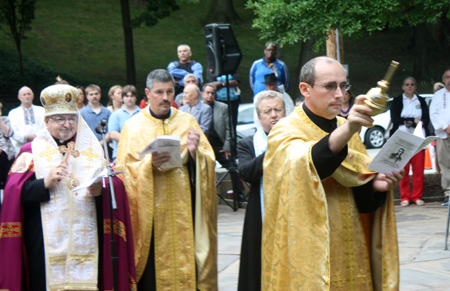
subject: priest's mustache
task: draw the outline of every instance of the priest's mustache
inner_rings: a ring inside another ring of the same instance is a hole
[[[166,104],[170,105],[171,103],[167,100],[165,100],[161,102],[160,105]]]

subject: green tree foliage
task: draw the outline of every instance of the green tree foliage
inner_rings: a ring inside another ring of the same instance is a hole
[[[448,21],[449,0],[260,0],[256,1],[248,0],[247,7],[253,9],[256,16],[253,22],[253,27],[259,29],[261,38],[277,42],[282,45],[287,43],[291,44],[301,41],[305,41],[316,35],[321,42],[325,40],[329,31],[338,28],[340,33],[349,36],[383,29],[387,26],[394,27],[406,25],[415,26],[421,23],[435,23],[445,14]]]
[[[31,23],[34,18],[35,0],[0,0],[0,27],[12,36],[13,40],[14,40],[19,57],[19,67],[20,75],[23,79],[23,66],[21,46],[21,41],[26,38],[25,33],[31,29]]]
[[[156,25],[159,20],[164,18],[170,16],[171,12],[179,10],[178,0],[145,0],[146,4],[146,10],[138,16],[132,20],[132,27],[136,28],[144,25],[150,27]]]

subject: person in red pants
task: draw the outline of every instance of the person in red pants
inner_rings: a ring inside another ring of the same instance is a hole
[[[421,198],[423,193],[424,185],[424,170],[425,150],[421,150],[415,155],[411,159],[404,168],[405,169],[405,173],[402,179],[399,184],[401,196],[401,206],[408,206],[411,201],[418,205],[422,205],[425,203]],[[413,172],[412,181],[413,187],[411,192],[410,188],[410,178],[409,174],[410,166],[411,164]]]
[[[424,99],[415,93],[416,89],[416,80],[412,77],[408,77],[404,79],[402,88],[404,93],[394,98],[390,111],[393,127],[390,133],[391,137],[397,129],[411,133],[413,133],[419,122],[422,122],[423,136],[429,136],[428,126],[430,121],[429,114],[429,109]],[[402,180],[399,184],[401,197],[401,206],[407,206],[412,202],[419,206],[424,204],[422,197],[424,185],[424,170],[425,150],[422,150],[410,159],[405,168],[405,173]],[[412,166],[413,174],[413,188],[411,193],[409,173],[410,165]]]

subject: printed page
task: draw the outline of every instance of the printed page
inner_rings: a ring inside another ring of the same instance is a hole
[[[368,168],[373,171],[381,173],[392,173],[393,170],[400,171],[413,156],[425,146],[426,146],[437,137],[429,137],[425,139],[403,131],[397,130],[395,133],[387,142],[369,165]]]
[[[171,168],[180,167],[182,166],[181,153],[181,146],[180,142],[181,138],[178,136],[174,136],[162,135],[164,136],[159,136],[144,149],[140,154],[139,159],[141,159],[147,154],[155,152],[160,153],[164,152],[168,152],[170,156],[169,161],[163,164],[160,168],[164,169]]]

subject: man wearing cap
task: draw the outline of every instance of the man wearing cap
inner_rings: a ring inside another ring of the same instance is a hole
[[[269,43],[264,50],[264,57],[254,62],[250,70],[249,81],[255,97],[259,92],[266,90],[262,84],[263,79],[264,81],[264,76],[271,73],[275,73],[279,80],[278,86],[283,88],[283,90],[288,91],[290,87],[290,80],[289,71],[285,63],[279,59],[276,58],[277,52],[277,45],[273,43]]]
[[[261,95],[261,93],[270,90],[278,92],[282,94],[285,110],[285,116],[289,115],[295,108],[295,106],[293,102],[291,97],[283,90],[279,88],[278,89],[278,84],[279,80],[276,76],[275,73],[271,73],[264,76],[264,82],[262,82],[265,86],[266,90],[260,92],[255,96],[254,100],[254,104],[256,104]],[[255,105],[254,116],[254,121],[256,128],[257,129],[261,128],[261,125],[256,111],[256,107]]]
[[[101,285],[107,290],[112,290],[112,278],[109,240],[110,242],[111,225],[108,215],[109,196],[107,190],[102,190],[100,182],[73,192],[73,189],[95,177],[103,170],[105,163],[103,151],[97,139],[77,110],[78,90],[70,85],[54,85],[42,90],[41,101],[45,109],[45,125],[47,130],[40,131],[32,142],[24,145],[11,169],[6,185],[4,199],[0,213],[0,290],[20,291],[27,285],[38,291],[51,290],[99,290]],[[114,186],[118,208],[114,215],[114,228],[119,264],[117,275],[119,290],[129,290],[135,287],[134,255],[127,198],[120,178],[114,178]]]

